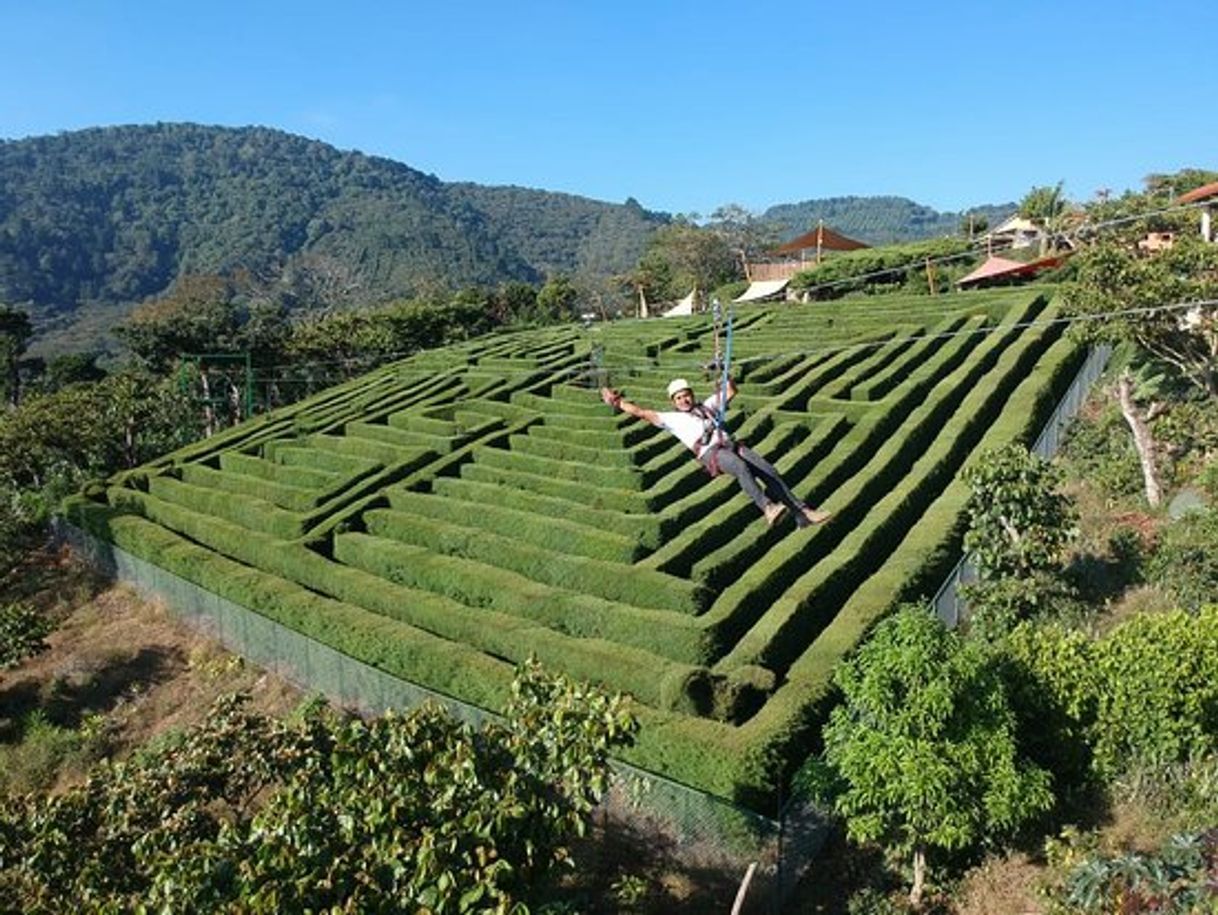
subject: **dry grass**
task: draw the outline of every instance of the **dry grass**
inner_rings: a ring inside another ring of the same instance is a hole
[[[146,601],[127,586],[106,584],[63,552],[37,554],[6,585],[0,599],[28,601],[58,624],[48,639],[49,649],[0,676],[0,786],[9,790],[59,789],[81,779],[89,766],[101,757],[121,758],[158,735],[199,722],[218,695],[235,691],[249,691],[256,709],[275,714],[286,712],[300,702],[300,692],[282,679],[258,670],[175,619],[160,603]]]

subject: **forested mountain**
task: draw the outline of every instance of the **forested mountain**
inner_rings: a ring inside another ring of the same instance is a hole
[[[183,274],[243,273],[271,297],[299,308],[351,306],[514,280],[538,283],[557,273],[595,282],[634,268],[655,229],[669,221],[668,214],[647,211],[633,198],[620,205],[540,190],[445,182],[395,161],[336,149],[324,143],[270,129],[158,124],[104,128],[0,142],[0,302],[28,309],[43,336],[57,335],[59,348],[95,347],[115,319],[133,304],[163,292]],[[820,217],[840,231],[874,244],[956,233],[961,219],[896,197],[845,197],[772,207],[762,216],[786,238],[810,229]],[[979,208],[979,213],[1005,215],[1011,207]]]
[[[538,283],[554,272],[606,274],[625,271],[637,261],[652,230],[668,217],[644,211],[636,202],[620,205],[542,191],[449,184],[394,161],[335,149],[323,143],[265,128],[222,128],[180,123],[96,129],[0,143],[0,301],[31,306],[42,321],[78,307],[130,303],[165,290],[182,273],[211,273],[244,269],[303,304],[362,304],[439,289],[519,280]]]
[[[815,228],[819,220],[845,235],[875,245],[912,241],[955,234],[960,231],[963,214],[938,211],[905,198],[892,196],[848,196],[813,200],[772,206],[761,217],[762,221],[776,226],[781,238],[788,239]],[[969,212],[986,219],[992,228],[1017,209],[1017,203],[976,206]]]

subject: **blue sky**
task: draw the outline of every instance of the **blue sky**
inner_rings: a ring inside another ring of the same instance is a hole
[[[728,202],[759,212],[770,205],[828,196],[895,194],[944,210],[1017,200],[1031,187],[1064,181],[1066,196],[1083,201],[1100,189],[1139,188],[1144,175],[1187,167],[1218,168],[1214,114],[1218,87],[1211,40],[1218,31],[1216,0],[961,2],[693,2],[515,3],[232,2],[0,0],[0,138],[12,139],[102,125],[177,121],[272,127],[402,162],[450,181],[529,186],[620,202],[632,195],[649,209],[705,214]]]

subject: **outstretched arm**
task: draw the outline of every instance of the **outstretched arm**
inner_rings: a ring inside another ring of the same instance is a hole
[[[602,387],[601,392],[602,401],[616,409],[657,426],[661,426],[661,421],[657,412],[640,406],[624,399],[620,393],[610,388]]]

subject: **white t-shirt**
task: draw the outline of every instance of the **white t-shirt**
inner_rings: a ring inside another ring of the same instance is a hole
[[[716,392],[701,403],[702,411],[662,411],[658,412],[662,428],[672,432],[682,443],[696,454],[711,444],[725,445],[731,442],[725,430],[715,429],[715,418],[718,408],[719,396]]]

